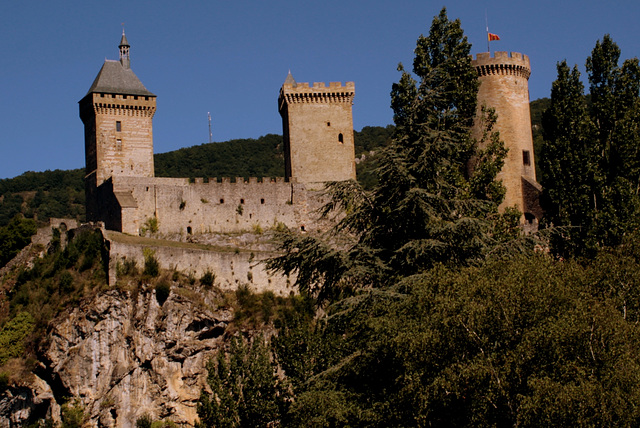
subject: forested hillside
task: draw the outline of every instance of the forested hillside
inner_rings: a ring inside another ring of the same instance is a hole
[[[279,177],[284,176],[284,164],[282,136],[269,134],[257,139],[241,139],[190,147],[154,155],[156,177]],[[0,227],[7,225],[11,219],[18,214],[43,222],[51,218],[75,218],[80,220],[84,219],[84,169],[37,172],[27,172],[15,178],[0,180]],[[393,131],[393,126],[385,127],[365,127],[360,131],[355,131],[355,155],[359,157],[387,144]],[[358,174],[367,177],[367,171],[371,169],[371,164],[366,160],[358,164]]]

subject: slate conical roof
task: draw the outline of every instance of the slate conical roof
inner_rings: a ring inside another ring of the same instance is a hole
[[[289,71],[284,83],[286,84],[290,84],[294,86],[294,88],[297,84],[297,83],[293,77],[290,71]]]
[[[147,90],[130,68],[125,68],[120,61],[106,60],[90,88],[87,94],[92,93],[105,93],[150,96],[156,96]]]
[[[90,88],[87,94],[94,93],[102,93],[132,95],[151,96],[156,96],[147,90],[138,78],[129,67],[129,44],[123,29],[123,31],[119,47],[121,59],[120,61],[106,60]]]
[[[122,37],[120,42],[119,47],[125,46],[130,47],[130,46],[125,35],[124,30],[123,31]]]

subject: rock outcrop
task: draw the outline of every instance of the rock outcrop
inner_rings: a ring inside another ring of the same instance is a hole
[[[134,427],[137,419],[145,413],[155,420],[170,420],[181,425],[192,426],[197,417],[196,406],[200,391],[206,381],[206,364],[222,343],[222,337],[232,316],[230,310],[218,309],[214,299],[219,298],[214,291],[187,289],[174,285],[171,294],[161,307],[153,289],[138,292],[113,289],[102,293],[61,316],[51,324],[42,352],[43,368],[41,375],[50,385],[39,379],[31,388],[25,388],[0,401],[0,412],[7,420],[4,426],[19,426],[21,421],[33,420],[35,416],[49,414],[58,420],[60,410],[50,398],[77,397],[89,417],[89,426],[112,427]],[[38,415],[32,413],[38,407]]]

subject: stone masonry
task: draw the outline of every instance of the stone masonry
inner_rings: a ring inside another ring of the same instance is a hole
[[[542,213],[538,200],[541,188],[536,181],[529,101],[528,81],[531,71],[529,57],[520,53],[495,52],[493,57],[487,52],[478,54],[472,62],[478,72],[480,84],[478,95],[478,111],[484,105],[494,108],[498,116],[496,127],[509,152],[503,168],[498,177],[502,180],[506,188],[505,199],[501,207],[514,206],[523,214],[525,226],[536,228]],[[475,134],[479,132],[476,127]]]

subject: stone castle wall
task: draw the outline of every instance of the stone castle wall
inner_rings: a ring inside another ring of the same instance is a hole
[[[315,226],[315,209],[322,204],[322,192],[307,190],[304,184],[292,182],[285,182],[284,178],[270,179],[251,178],[247,181],[238,177],[234,183],[228,178],[206,182],[202,179],[196,179],[194,183],[185,178],[114,177],[111,181],[113,188],[109,190],[115,195],[121,216],[121,229],[114,225],[106,225],[110,229],[118,230],[137,236],[147,220],[153,217],[157,218],[159,231],[163,234],[179,233],[184,235],[214,232],[232,232],[266,230],[281,223],[290,228],[301,230],[309,230]]]
[[[285,83],[281,89],[279,99],[279,110],[283,120],[283,136],[285,144],[285,169],[287,178],[294,177],[300,183],[316,183],[356,179],[352,109],[355,87],[354,82],[347,82],[344,86],[339,82],[331,82],[328,87],[323,83],[314,83],[311,88],[308,83]]]
[[[502,207],[511,206],[516,206],[521,212],[526,213],[528,207],[523,190],[523,177],[536,181],[529,101],[528,81],[531,71],[528,56],[519,53],[495,52],[493,58],[489,52],[477,54],[476,58],[472,62],[478,73],[480,84],[478,95],[478,110],[484,105],[494,108],[498,116],[497,125],[501,140],[505,142],[508,152],[504,167],[498,176],[506,187],[506,194]],[[479,131],[476,126],[475,133],[478,137]]]
[[[177,271],[200,279],[208,271],[215,274],[215,285],[224,290],[235,290],[241,284],[246,284],[256,292],[272,291],[281,295],[287,295],[294,291],[292,285],[295,280],[279,274],[271,274],[266,270],[262,261],[278,255],[276,251],[250,249],[244,248],[235,250],[232,248],[220,249],[216,251],[203,249],[161,245],[152,246],[133,243],[119,242],[117,238],[113,232],[105,232],[105,238],[109,240],[109,283],[114,285],[117,280],[117,262],[123,263],[127,260],[135,260],[137,267],[143,267],[145,262],[144,255],[144,249],[151,250],[162,268]]]

